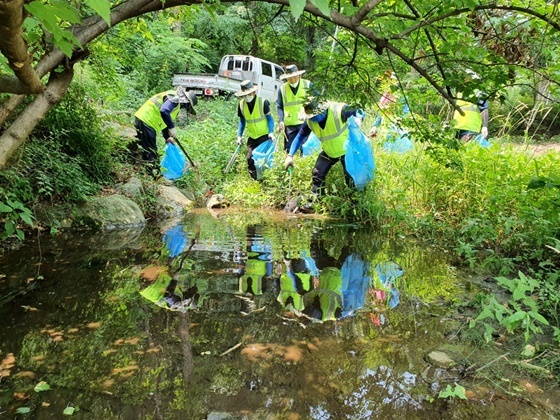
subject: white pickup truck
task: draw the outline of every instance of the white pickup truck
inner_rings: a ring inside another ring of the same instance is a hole
[[[179,73],[174,75],[172,84],[175,86],[184,86],[186,90],[193,91],[199,96],[208,97],[212,97],[234,93],[240,91],[240,82],[249,79],[259,87],[258,95],[272,102],[276,101],[280,87],[283,82],[278,79],[284,72],[283,68],[279,65],[259,58],[247,55],[227,55],[222,58],[219,69],[218,74],[201,74]]]

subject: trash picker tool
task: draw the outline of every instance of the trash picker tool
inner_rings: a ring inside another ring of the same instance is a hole
[[[193,161],[182,145],[179,141],[178,139],[174,139],[174,142],[178,145],[181,150],[185,155],[187,158],[189,162],[194,168],[198,168],[198,165],[193,162]]]
[[[241,147],[242,146],[238,144],[235,150],[226,167],[224,170],[224,173],[228,173],[231,168],[232,167],[239,152]]]

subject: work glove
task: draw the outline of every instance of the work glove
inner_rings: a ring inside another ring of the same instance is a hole
[[[377,135],[377,127],[375,126],[373,126],[369,132],[368,135],[371,138],[375,138]]]
[[[274,141],[274,137],[273,133],[269,133],[268,136],[269,139],[273,141]]]
[[[355,111],[354,117],[355,121],[359,128],[360,127],[361,127],[363,120],[365,117],[365,111],[361,109],[359,109]]]
[[[176,138],[177,138],[177,132],[176,128],[169,128],[168,131],[169,137]]]
[[[294,161],[293,156],[289,155],[288,155],[285,160],[284,165],[284,169],[287,170],[289,168],[294,166]]]
[[[237,145],[241,146],[243,144],[243,140],[242,136],[238,136],[237,139],[236,144],[237,142]]]
[[[277,131],[280,132],[284,131],[285,129],[285,123],[283,121],[278,123],[278,127]]]
[[[173,137],[170,137],[166,139],[166,143],[173,144],[175,144],[175,141]]]
[[[481,135],[486,139],[488,135],[488,128],[486,127],[482,127],[481,131]]]

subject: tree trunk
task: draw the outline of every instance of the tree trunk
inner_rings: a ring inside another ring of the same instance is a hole
[[[3,102],[0,106],[0,127],[4,125],[8,118],[16,108],[23,100],[27,95],[12,95]]]
[[[15,152],[25,141],[38,124],[44,117],[48,111],[61,101],[65,93],[73,78],[73,71],[72,67],[67,67],[63,72],[59,73],[52,71],[47,86],[44,92],[36,97],[34,101],[27,106],[10,126],[0,137],[0,170],[5,169],[9,160]]]

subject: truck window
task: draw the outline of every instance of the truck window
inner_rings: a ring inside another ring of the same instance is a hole
[[[266,76],[273,77],[272,69],[272,65],[269,63],[265,62],[261,62],[262,70],[262,74]]]
[[[276,80],[279,80],[280,76],[285,73],[284,72],[283,68],[281,66],[275,65],[275,72],[276,72],[275,76]]]

